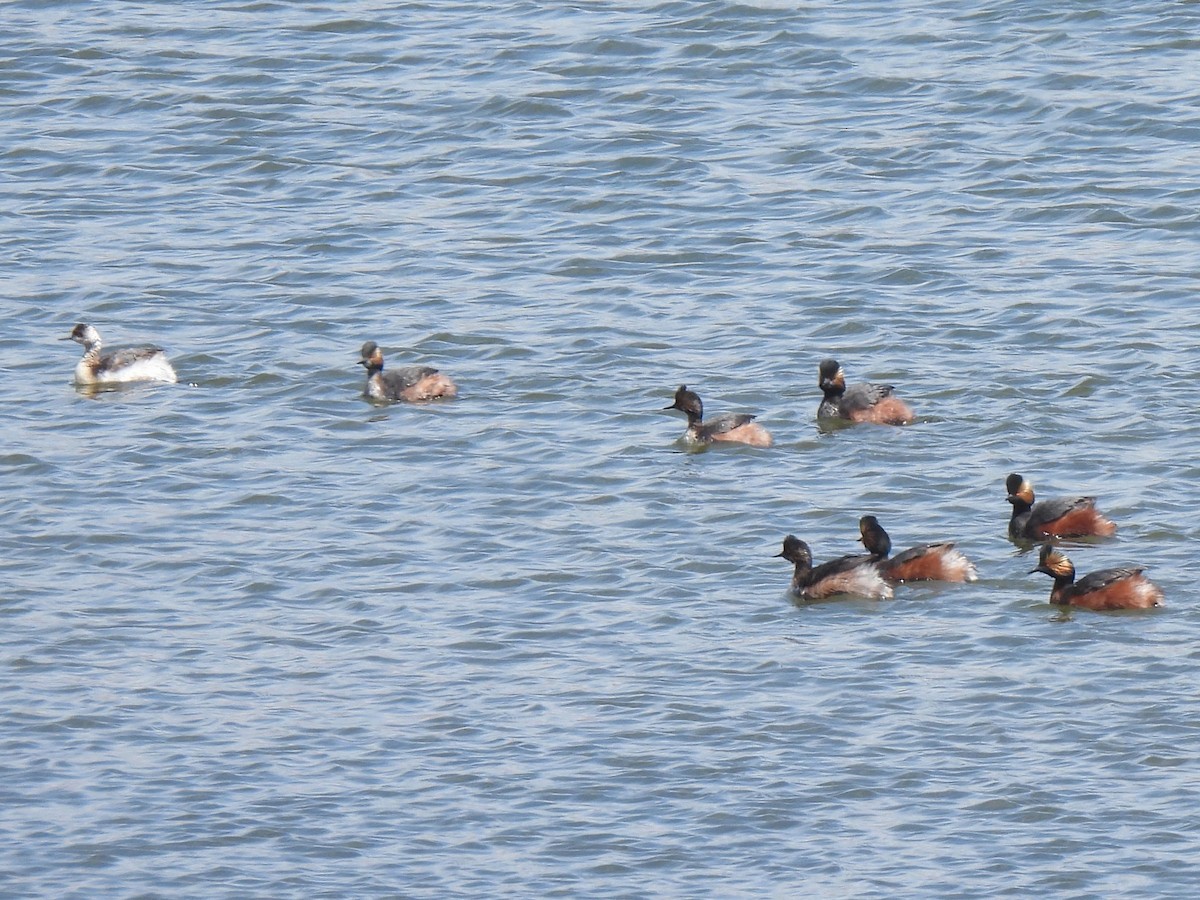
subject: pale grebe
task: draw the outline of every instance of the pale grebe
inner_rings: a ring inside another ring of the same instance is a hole
[[[153,346],[122,348],[103,353],[101,338],[98,332],[93,326],[81,323],[76,325],[70,334],[63,340],[71,340],[82,345],[85,352],[75,369],[74,379],[77,384],[84,385],[115,384],[148,381],[177,383],[177,375],[161,348]]]

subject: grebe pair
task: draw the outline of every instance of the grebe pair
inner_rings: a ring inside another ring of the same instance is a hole
[[[817,600],[841,594],[856,594],[873,599],[892,599],[894,585],[915,581],[969,582],[978,579],[976,567],[950,542],[918,545],[891,557],[891,539],[874,515],[859,518],[860,540],[867,550],[866,554],[844,556],[813,567],[809,545],[792,535],[787,535],[779,556],[795,565],[790,591],[800,599]]]
[[[75,368],[74,377],[77,384],[87,386],[126,384],[146,381],[176,383],[177,375],[162,348],[151,346],[124,348],[104,353],[99,331],[91,325],[79,323],[66,338],[84,346],[84,355]],[[420,401],[455,397],[458,391],[453,381],[433,368],[425,366],[407,366],[385,372],[382,351],[375,342],[369,341],[362,346],[360,364],[366,368],[368,374],[363,396],[375,401]]]
[[[1143,609],[1162,606],[1164,597],[1162,590],[1143,576],[1144,567],[1110,568],[1093,572],[1076,582],[1074,566],[1068,557],[1053,548],[1051,541],[1061,539],[1114,536],[1118,527],[1095,508],[1096,498],[1089,496],[1057,498],[1036,502],[1032,484],[1018,473],[1012,473],[1006,479],[1007,500],[1013,507],[1008,529],[1010,538],[1021,545],[1046,540],[1039,552],[1039,565],[1029,571],[1044,573],[1055,579],[1049,599],[1052,604],[1098,610]]]
[[[897,425],[911,424],[915,418],[911,408],[894,394],[893,386],[868,383],[847,386],[842,369],[835,359],[826,359],[820,363],[818,383],[825,395],[817,410],[817,420],[838,420]],[[721,442],[741,443],[757,447],[771,447],[772,438],[765,428],[753,422],[755,416],[748,414],[723,414],[707,421],[703,421],[703,405],[699,395],[682,384],[676,391],[673,404],[664,408],[683,411],[688,416],[688,426],[684,436],[687,442],[700,445]]]

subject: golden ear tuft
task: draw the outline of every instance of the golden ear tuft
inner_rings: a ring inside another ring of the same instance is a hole
[[[1047,553],[1042,562],[1046,569],[1056,576],[1071,576],[1074,572],[1074,567],[1070,560],[1063,554],[1056,552]]]

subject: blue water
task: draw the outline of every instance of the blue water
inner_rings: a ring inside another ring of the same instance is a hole
[[[16,897],[763,896],[1191,898],[1200,879],[1195,705],[1200,623],[1189,578],[1200,504],[1197,146],[1200,141],[1200,7],[1135,1],[1116,9],[1010,1],[985,8],[865,0],[820,6],[727,2],[603,3],[7,3],[0,32],[0,248],[6,261],[0,354],[4,536],[0,570],[0,894]],[[1004,478],[1026,474],[1042,496],[1090,493],[1122,528],[1114,541],[1069,548],[1080,573],[1137,562],[1168,595],[1165,610],[1128,614],[1062,613],[1046,603],[1051,583],[1005,536]],[[877,514],[898,545],[952,538],[981,570],[975,585],[901,587],[894,602],[792,603],[779,541],[795,532],[823,559],[853,551],[861,514]],[[59,339],[89,321],[114,345],[153,340],[172,355],[181,383],[86,395],[70,385],[79,347]],[[816,429],[817,363],[838,357],[851,380],[892,381],[920,416],[911,428]],[[362,400],[358,347],[378,340],[391,364],[434,364],[460,385],[454,403],[376,407]],[[776,446],[687,452],[680,414],[664,411],[679,383],[699,391],[709,412],[754,411]]]

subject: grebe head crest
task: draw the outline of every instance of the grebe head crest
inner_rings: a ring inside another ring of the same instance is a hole
[[[775,557],[784,559],[790,562],[811,565],[811,551],[807,544],[793,535],[788,535],[784,538],[782,550]]]
[[[100,344],[100,336],[97,330],[92,326],[84,323],[80,323],[75,325],[71,333],[65,339],[70,340],[85,346]]]
[[[819,387],[823,390],[827,390],[840,387],[844,390],[844,373],[836,359],[828,358],[819,363]]]
[[[680,385],[675,394],[673,403],[663,409],[675,409],[685,412],[691,417],[701,418],[703,413],[702,401],[696,393],[687,389],[686,385]]]
[[[1013,473],[1007,477],[1006,482],[1007,500],[1015,506],[1020,504],[1026,507],[1032,506],[1034,499],[1033,485],[1019,474]]]
[[[1042,572],[1056,578],[1065,578],[1073,581],[1075,574],[1075,569],[1070,559],[1063,554],[1053,549],[1052,545],[1046,544],[1041,547],[1039,555],[1039,565],[1029,572]]]

